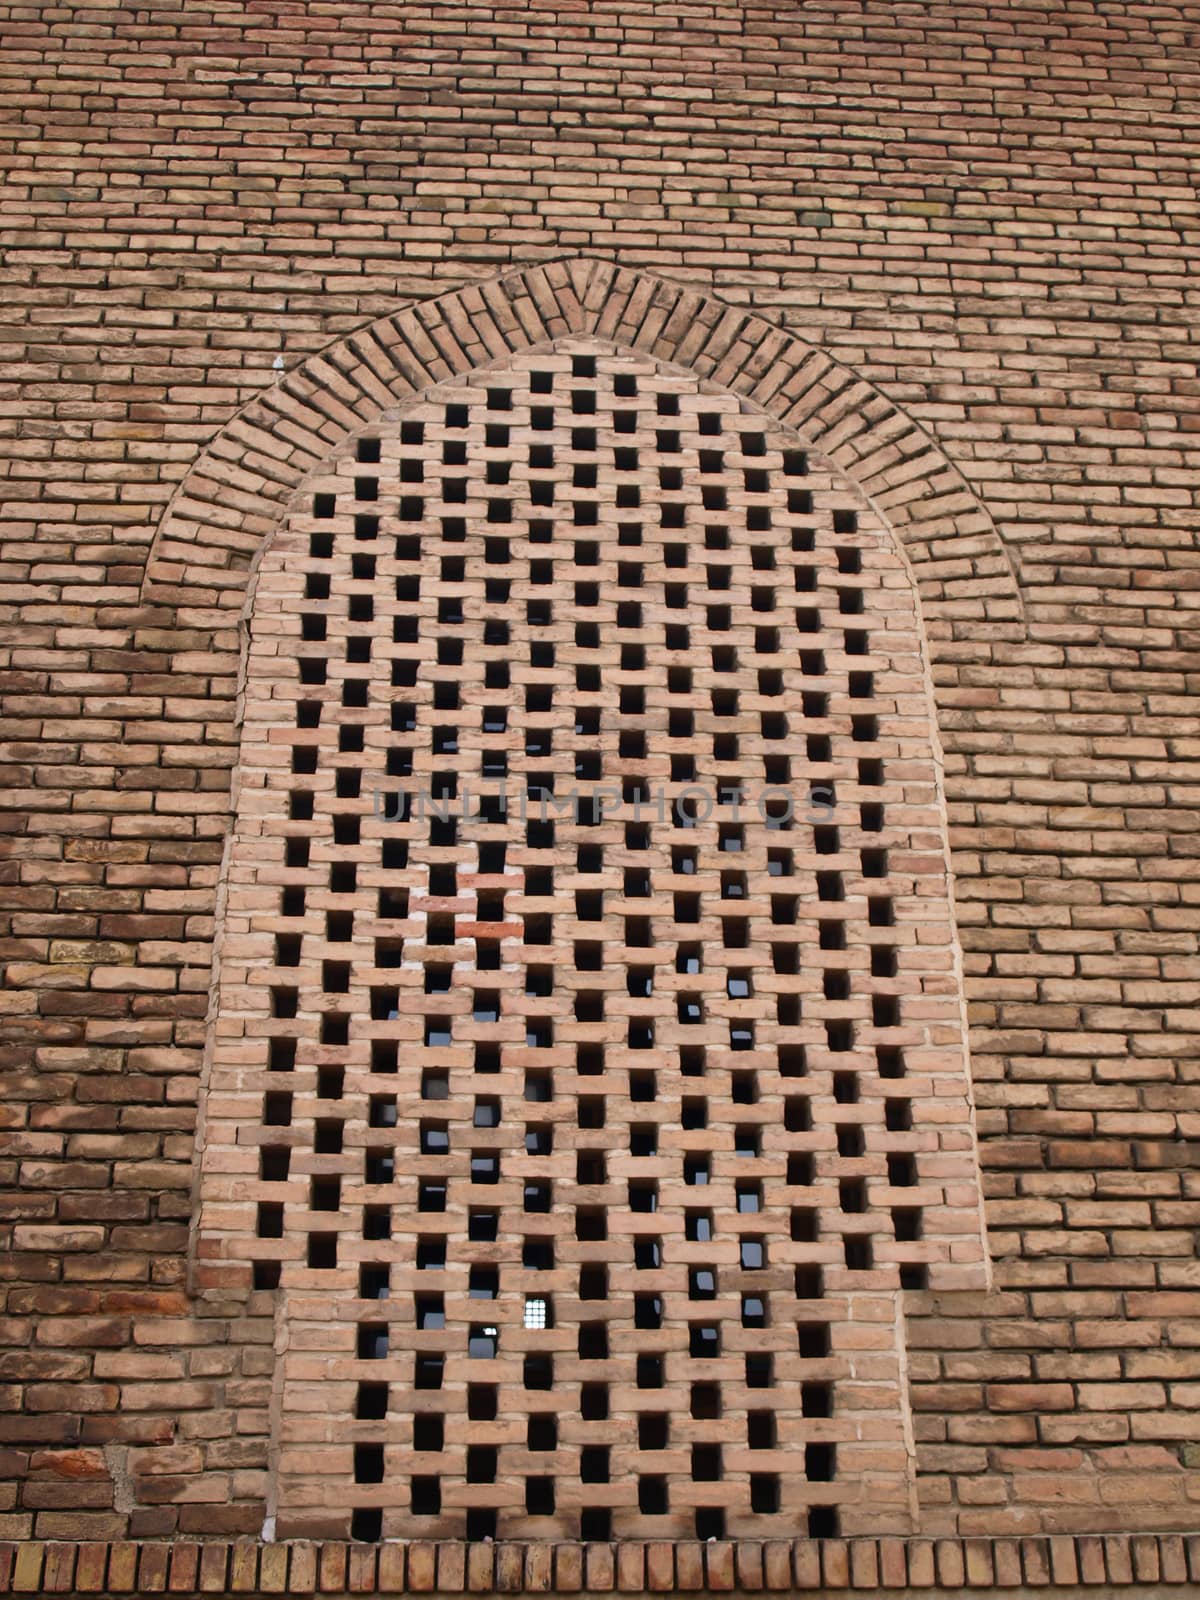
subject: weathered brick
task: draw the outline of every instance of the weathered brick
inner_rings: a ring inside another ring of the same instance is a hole
[[[923,1197],[926,1246],[945,1225],[948,1275],[905,1294],[921,1529],[937,1540],[1188,1528],[1195,1518],[1194,330],[1187,221],[1194,119],[1179,92],[1194,22],[1186,6],[374,8],[369,29],[349,3],[240,21],[71,8],[8,17],[7,56],[24,120],[8,196],[4,1031],[6,1291],[178,1293],[190,1223],[191,1121],[235,755],[238,626],[248,572],[306,474],[430,382],[559,338],[599,338],[699,376],[793,427],[881,518],[880,550],[902,543],[920,590],[950,829],[996,1296],[968,1293],[981,1272],[968,1230],[949,1229],[974,1202],[961,1166],[886,1189],[883,1145],[868,1141],[870,1217]],[[75,1507],[42,1507],[37,1532],[59,1539],[258,1531],[266,1481],[258,1470],[271,1419],[252,1358],[270,1352],[271,1292],[244,1319],[246,1257],[214,1270],[194,1302],[11,1301],[4,1383],[27,1385],[0,1426],[14,1444],[160,1449],[180,1506],[83,1504],[97,1480],[59,1476],[45,1453],[0,1532],[25,1538],[44,1487],[79,1483]],[[943,970],[924,970],[905,1083],[914,1089],[913,1129],[880,1129],[926,1154],[948,1132]],[[1109,1536],[1107,1580],[1078,1543],[1085,1583],[1179,1582],[1177,1551]],[[671,1435],[671,1508],[648,1550],[694,1538],[688,1445]],[[834,1099],[819,983],[804,995],[806,1090]],[[549,628],[560,668],[574,642],[563,575],[571,527],[559,497]],[[882,1490],[842,1511],[852,1533],[906,1526],[907,1510]],[[821,1248],[837,1258],[844,1217],[835,1186],[816,1190]],[[724,1493],[755,1470],[728,1405]],[[356,1486],[340,1461],[338,1509],[315,1502],[320,1531],[343,1534]],[[1024,1546],[1029,1582],[1071,1567],[1067,1545]],[[523,1516],[521,1440],[505,1437],[500,1485]],[[687,531],[696,623],[707,517]],[[691,1424],[686,1378],[670,1370],[663,1407]],[[627,1083],[605,1084],[609,1130],[625,1126]],[[787,756],[803,767],[812,720],[797,710]],[[705,1078],[723,1095],[729,1064],[710,1040]],[[934,1582],[932,1546],[912,1546],[914,1584]],[[142,1588],[162,1591],[169,1569],[144,1551]],[[686,1316],[686,1283],[666,1288],[668,1320]],[[779,1103],[761,1097],[752,1120],[779,1128]],[[750,929],[760,999],[771,962]],[[663,1216],[690,1198],[661,1178]],[[1037,83],[1034,106],[1013,103],[1010,82]],[[883,1487],[895,1468],[840,1472]]]

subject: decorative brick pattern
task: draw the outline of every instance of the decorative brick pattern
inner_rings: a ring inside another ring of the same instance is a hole
[[[313,475],[257,572],[205,1137],[201,1252],[206,1263],[253,1262],[255,1286],[285,1295],[275,1525],[282,1535],[745,1537],[777,1530],[906,1529],[910,1521],[898,1289],[983,1287],[978,1186],[932,725],[909,579],[872,510],[767,417],[664,367],[574,339],[429,393]]]
[[[23,1593],[75,1571],[79,1591],[187,1588],[202,1578],[193,1544],[259,1535],[270,1483],[276,1290],[245,1291],[242,1267],[198,1262],[199,1294],[185,1292],[195,1120],[236,745],[240,618],[255,560],[310,472],[420,393],[570,336],[620,345],[790,420],[895,529],[919,583],[942,744],[994,1291],[903,1291],[921,1540],[837,1543],[791,1546],[796,1587],[876,1583],[973,1581],[991,1559],[1001,1586],[1174,1584],[1197,1504],[1195,740],[1196,351],[1194,213],[1196,21],[1192,4],[826,0],[486,7],[481,0],[208,8],[161,0],[148,7],[4,5],[3,605],[4,837],[1,1018],[0,1534],[19,1541]],[[679,1588],[782,1582],[779,1544],[672,1547]],[[666,1581],[662,1540],[641,1558],[633,1547],[558,1545],[551,1563],[561,1587]],[[263,1590],[363,1581],[376,1556],[300,1547],[261,1551]],[[489,1553],[408,1546],[425,1586],[478,1582]],[[548,1545],[527,1556],[529,1586],[547,1581]]]
[[[147,563],[145,597],[190,608],[239,607],[249,568],[305,472],[314,468],[341,436],[374,422],[382,410],[411,394],[570,332],[588,334],[684,367],[765,409],[824,455],[865,494],[898,532],[919,578],[926,627],[938,633],[985,620],[993,626],[1020,616],[1020,601],[1012,563],[987,514],[929,436],[861,380],[800,340],[759,319],[642,273],[577,256],[443,297],[371,325],[335,351],[316,356],[242,411],[185,479],[160,525]]]

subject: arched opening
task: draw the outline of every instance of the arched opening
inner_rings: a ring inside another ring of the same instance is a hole
[[[381,1537],[705,1538],[904,1531],[911,1510],[900,1290],[983,1282],[978,1186],[936,745],[912,582],[889,529],[854,485],[762,410],[690,372],[592,336],[572,336],[428,390],[349,439],[311,474],[263,557],[254,598],[202,1166],[202,1251],[280,1295],[274,1507],[277,1533]]]

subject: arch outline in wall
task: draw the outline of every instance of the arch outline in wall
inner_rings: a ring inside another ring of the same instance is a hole
[[[215,653],[203,658],[212,698],[196,699],[180,714],[176,752],[168,759],[198,768],[199,788],[208,790],[202,827],[210,836],[226,831],[214,812],[222,811],[237,788],[237,728],[241,708],[215,684],[238,671],[236,629],[247,620],[261,555],[316,471],[349,439],[437,385],[503,364],[520,352],[581,335],[687,371],[773,417],[863,494],[889,527],[912,575],[930,655],[966,639],[972,652],[1024,633],[1016,572],[990,518],[952,463],[923,430],[873,386],[800,338],[703,293],[596,260],[573,258],[514,273],[413,305],[333,343],[251,401],[216,435],[184,479],[159,523],[147,565],[142,598],[171,620],[178,665],[211,638]],[[225,1265],[201,1252],[191,1272],[192,1292],[216,1305],[236,1287]],[[217,929],[224,925],[225,866],[215,889]],[[164,795],[164,809],[183,808],[196,795]],[[217,936],[209,1018],[216,1003],[220,940]]]
[[[205,613],[205,622],[231,622],[242,611],[258,557],[305,478],[343,439],[429,387],[504,360],[519,351],[571,335],[589,335],[688,369],[761,408],[820,452],[862,492],[892,528],[914,575],[924,627],[934,654],[939,640],[1021,627],[1022,603],[1014,562],[987,512],[961,474],[928,433],[873,385],[799,336],[704,292],[598,259],[575,255],[487,280],[381,317],[308,359],[250,402],[221,429],[179,485],[155,533],[143,581],[143,600]]]
[[[371,493],[364,498],[381,500],[390,505],[394,496],[399,493],[401,506],[405,490],[399,485],[407,478],[396,463],[389,445],[395,445],[398,440],[414,445],[424,445],[423,429],[431,420],[421,407],[432,407],[441,403],[438,399],[440,385],[435,385],[415,396],[407,395],[396,405],[376,414],[371,420],[370,432],[376,440],[372,451],[366,454],[356,450],[356,440],[361,440],[366,430],[363,424],[343,432],[340,442],[327,457],[323,475],[319,466],[316,470],[318,481],[314,484],[314,474],[307,474],[290,499],[290,512],[298,519],[299,527],[288,528],[288,516],[284,517],[282,525],[285,530],[279,537],[265,541],[261,548],[264,553],[263,558],[251,578],[257,590],[255,620],[263,622],[260,630],[257,625],[251,634],[251,652],[246,670],[246,703],[257,708],[256,713],[248,717],[246,727],[252,730],[251,738],[259,752],[270,750],[273,742],[273,734],[284,732],[284,724],[288,721],[286,700],[296,680],[285,673],[282,679],[277,676],[277,669],[282,659],[286,661],[288,651],[281,648],[289,637],[293,642],[300,637],[299,605],[298,598],[305,582],[304,565],[306,557],[323,562],[333,559],[335,546],[333,539],[329,538],[329,547],[325,548],[326,535],[324,519],[335,515],[333,508],[337,493],[344,493],[357,500],[358,485],[352,481],[360,470],[354,463],[358,460],[380,460],[392,463],[390,473],[380,473],[390,481],[381,491],[380,483],[375,483]],[[580,346],[590,359],[597,355],[606,359],[615,350],[621,351],[620,360],[628,367],[636,368],[640,382],[644,380],[643,365],[653,376],[654,371],[672,372],[676,381],[680,376],[691,383],[691,392],[706,394],[710,389],[722,395],[726,403],[732,401],[737,415],[737,402],[741,402],[741,420],[748,412],[754,419],[753,425],[757,430],[768,420],[766,414],[747,396],[734,394],[727,386],[712,379],[703,379],[693,368],[689,369],[678,363],[668,363],[659,358],[652,359],[638,351],[636,361],[629,351],[629,347],[624,341],[610,340],[594,333],[586,335],[549,338],[527,346],[524,351],[516,353],[525,364],[539,361],[551,350],[560,363],[568,359]],[[233,1191],[226,1189],[229,1171],[222,1158],[240,1146],[244,1150],[239,1137],[244,1121],[242,1111],[235,1110],[231,1117],[230,1110],[233,1100],[243,1086],[239,1081],[227,1094],[220,1078],[220,1070],[225,1065],[232,1065],[235,1074],[242,1070],[240,1063],[220,1059],[215,1046],[212,1061],[212,1077],[206,1076],[205,1091],[206,1101],[211,1096],[211,1103],[223,1103],[224,1134],[220,1130],[220,1118],[210,1122],[205,1118],[205,1135],[201,1141],[218,1154],[218,1161],[213,1170],[220,1190],[211,1203],[218,1214],[234,1196]],[[263,837],[257,830],[266,813],[261,802],[267,788],[271,788],[271,774],[264,771],[268,764],[262,757],[251,754],[244,770],[252,774],[241,792],[250,799],[246,814],[250,820],[250,831],[242,837],[249,843],[239,860],[235,852],[232,858],[232,872],[229,880],[231,904],[236,896],[239,883],[244,890],[247,886],[247,879],[238,877],[238,871],[249,863],[257,863],[262,855],[259,848]],[[501,356],[473,367],[469,383],[459,383],[457,374],[453,374],[449,384],[450,394],[442,400],[462,401],[469,390],[474,388],[475,402],[481,412],[486,408],[489,413],[495,405],[497,416],[508,409],[512,397],[507,392],[494,396],[488,385],[496,384],[506,391],[513,376],[514,366],[512,357]],[[201,1270],[194,1281],[199,1285],[228,1286],[230,1269],[236,1270],[238,1265],[246,1272],[249,1264],[244,1254],[236,1254],[236,1261],[223,1255],[220,1246],[219,1233],[224,1224],[219,1221],[213,1231],[205,1235],[197,1218],[198,1237],[197,1243],[201,1256]],[[272,1502],[272,1514],[284,1518],[280,1524],[287,1538],[322,1530],[294,1519],[308,1515],[303,1496],[312,1494],[312,1485],[303,1474],[293,1472],[279,1491],[281,1499]],[[231,988],[227,993],[228,1006],[223,1006],[216,999],[216,987],[212,993],[217,1007],[216,1015],[237,1018],[247,1015],[250,1008],[244,995],[239,992],[238,984],[245,981],[244,976],[239,977],[236,970],[238,962],[249,963],[257,971],[273,964],[271,955],[272,935],[268,929],[265,942],[257,953],[248,955],[244,946],[233,948],[227,944],[226,950],[232,949],[232,959],[225,964],[234,974]],[[881,559],[886,560],[893,587],[893,598],[907,585],[902,577],[898,584],[896,570],[903,558],[897,544],[890,536],[890,528],[883,518],[871,517],[870,522],[870,534],[879,543]],[[306,1380],[300,1380],[286,1365],[287,1340],[291,1337],[290,1333],[279,1334],[281,1328],[291,1329],[292,1324],[286,1321],[286,1308],[279,1312],[280,1322],[277,1328],[277,1353],[284,1354],[285,1362],[280,1369],[279,1407],[281,1415],[286,1402],[283,1397],[297,1393],[297,1383],[303,1391]],[[957,1281],[935,1284],[939,1288],[965,1288],[977,1290],[985,1286],[986,1278],[986,1260],[964,1261],[960,1254],[959,1259],[945,1263],[959,1275]],[[911,1457],[912,1446],[908,1425],[908,1414],[903,1403],[903,1381],[896,1384],[896,1393],[901,1396],[891,1414],[890,1425],[898,1429],[898,1438],[892,1441],[894,1452],[898,1455],[903,1453],[906,1458]],[[901,1302],[893,1297],[889,1304],[888,1311],[896,1348],[888,1353],[895,1358],[897,1372],[902,1380],[904,1369],[904,1355],[900,1314]],[[830,476],[834,476],[840,490],[857,499],[858,486],[848,481],[848,475],[834,467]],[[916,628],[913,613],[915,596],[904,593],[903,602],[908,620],[905,625],[909,631],[906,636],[910,641]],[[417,426],[419,431],[405,439],[399,431],[405,424],[404,419],[415,414],[425,418]],[[380,621],[385,629],[380,641],[386,640],[391,624],[387,617],[376,619],[373,609],[370,615],[355,617],[352,611],[348,614],[355,622]],[[898,1507],[906,1492],[911,1500],[912,1486],[907,1477],[903,1477],[904,1491],[899,1488],[902,1475],[898,1474],[892,1489],[896,1491]],[[397,561],[418,563],[427,559],[427,552],[423,544],[417,552],[396,557]],[[270,684],[286,682],[282,701],[272,700]],[[386,700],[388,695],[388,669],[385,662],[383,677],[378,680],[382,698]],[[256,891],[242,897],[240,904],[243,914],[257,901]],[[794,431],[776,425],[778,433],[789,446],[795,443]],[[453,428],[466,427],[465,417],[468,408],[464,405],[455,404],[454,409],[463,413],[463,418],[455,418]],[[295,1347],[301,1353],[308,1348],[306,1341],[307,1335],[302,1325]],[[954,1250],[965,1242],[963,1233],[956,1233],[948,1242],[948,1249]],[[370,570],[363,575],[353,573],[354,580],[359,582],[361,576],[378,581],[372,556]],[[382,575],[382,593],[389,593],[392,574],[390,569]],[[401,518],[410,518],[415,521],[423,514],[419,511],[402,509],[399,514]],[[347,479],[339,486],[335,481],[339,464],[347,469]],[[823,474],[832,464],[828,456],[820,452],[822,466],[818,470]],[[454,461],[456,469],[468,457],[464,456],[443,456],[443,460]],[[323,546],[317,550],[311,547],[314,526]],[[260,794],[254,774],[260,768],[265,787]],[[351,760],[357,774],[361,777],[362,759],[356,755]],[[317,500],[329,502],[319,509],[314,505],[310,497],[314,490],[318,491]],[[418,474],[411,480],[424,482],[428,464],[427,460]],[[252,669],[255,643],[259,646],[257,676]],[[529,385],[540,393],[550,393],[550,384]],[[286,618],[292,629],[291,635],[279,626],[279,617]],[[320,1312],[323,1322],[329,1313],[329,1303],[323,1299]],[[909,655],[915,659],[923,654],[910,644],[906,647]],[[372,660],[369,650],[366,655],[351,657],[348,652],[346,658],[361,661]],[[389,678],[391,684],[410,683],[413,679],[393,677]],[[280,798],[284,791],[276,784],[273,791],[279,805],[284,803]],[[698,470],[702,473],[717,472],[718,468],[701,464]],[[593,379],[596,362],[592,359],[592,370],[576,374]],[[805,475],[805,468],[792,467],[787,469],[797,475]],[[877,1372],[872,1386],[877,1392],[882,1381]],[[234,941],[247,934],[248,928],[244,925],[239,936],[235,928]],[[343,702],[357,706],[367,704],[365,699]],[[812,511],[813,506],[792,508],[789,503],[789,510]],[[467,536],[464,528],[455,532],[454,539]],[[548,422],[534,422],[534,428],[550,427]],[[248,1235],[245,1228],[241,1228],[241,1243],[245,1243]],[[293,766],[292,771],[309,771],[315,768]],[[538,404],[525,395],[520,404]],[[326,1261],[313,1262],[308,1265],[327,1266],[332,1264]],[[355,527],[357,537],[374,537],[374,533],[365,535]],[[460,619],[452,617],[445,620],[456,627]],[[284,752],[284,768],[291,762],[291,756]],[[872,1426],[878,1428],[882,1419],[875,1415]],[[839,570],[859,570],[856,566],[842,567],[839,561]],[[932,782],[929,789],[936,794],[940,787]],[[678,443],[662,447],[672,451],[678,448]],[[438,497],[436,488],[428,491],[436,501]],[[657,474],[651,470],[646,477],[650,482]],[[362,750],[361,742],[358,746],[346,746],[341,748]],[[462,574],[449,580],[456,583],[462,581]],[[415,399],[419,403],[415,408],[410,408],[409,402]],[[977,1212],[977,1197],[969,1208]],[[367,476],[373,476],[377,469],[369,467]],[[810,548],[792,543],[790,549]],[[911,1504],[906,1514],[910,1517],[915,1514]],[[923,733],[914,737],[914,743],[920,743]],[[247,1226],[253,1229],[253,1217],[249,1216]],[[301,814],[296,812],[288,819],[289,823]],[[278,753],[282,745],[281,741],[273,746]],[[314,524],[309,521],[314,516],[322,520]],[[716,431],[705,427],[699,430],[706,433]],[[929,716],[932,708],[926,705],[925,716]],[[300,1252],[300,1266],[304,1264],[303,1250]],[[342,576],[351,576],[350,569],[346,568]],[[564,591],[569,595],[572,587],[567,584]],[[231,619],[237,614],[230,611],[225,614]],[[356,788],[352,797],[356,800],[360,798]],[[329,594],[328,578],[323,593]],[[312,724],[297,722],[298,726],[316,726]],[[874,1436],[877,1447],[880,1438],[877,1432]],[[437,460],[436,449],[429,460]],[[214,1094],[211,1086],[215,1080],[217,1087]],[[238,1052],[239,1044],[234,1044],[234,1055]],[[257,878],[254,878],[254,891],[258,888]],[[296,1440],[293,1434],[290,1442],[294,1447]],[[785,463],[789,452],[785,450],[783,456]],[[274,1287],[269,1281],[261,1287]],[[406,853],[405,866],[411,865]],[[768,438],[772,430],[763,429]],[[297,964],[290,960],[285,965],[292,966]],[[960,1143],[958,1154],[962,1155],[963,1147]],[[324,631],[319,635],[310,636],[325,638]],[[278,1014],[290,1016],[294,1013],[284,1012]],[[440,427],[440,420],[434,423],[435,428]],[[506,482],[506,478],[499,478],[496,482]],[[257,871],[257,866],[251,867],[252,874]],[[843,527],[840,531],[844,533],[851,531]],[[747,527],[760,525],[747,522]],[[474,464],[482,472],[478,460]],[[546,462],[539,462],[538,466],[547,466]],[[580,408],[591,412],[593,407]],[[285,786],[294,781],[287,778]],[[928,832],[934,831],[932,821]],[[481,548],[478,555],[483,559],[483,552]],[[558,403],[562,405],[562,397],[560,393]],[[405,594],[404,599],[416,598]],[[394,1012],[392,1016],[398,1017],[400,1012]],[[631,469],[618,467],[618,471]],[[481,439],[481,433],[473,436]],[[379,442],[379,434],[385,435]],[[296,1288],[294,1284],[284,1287]],[[297,942],[297,957],[300,949]],[[750,453],[759,454],[758,449]],[[703,452],[699,460],[703,463]],[[401,594],[397,587],[397,598]],[[313,682],[324,680],[308,679]],[[277,817],[284,814],[277,811]],[[966,1176],[960,1172],[960,1179]],[[919,667],[915,672],[920,676]],[[640,387],[636,392],[642,394]],[[499,518],[501,522],[509,519]],[[445,421],[450,425],[448,416]],[[417,1004],[429,1004],[422,1001]],[[384,557],[385,562],[391,558]],[[916,1235],[905,1235],[910,1238]]]

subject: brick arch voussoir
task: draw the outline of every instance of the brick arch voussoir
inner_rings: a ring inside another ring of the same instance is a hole
[[[577,257],[541,264],[412,305],[360,329],[306,361],[241,410],[216,436],[173,495],[152,544],[144,580],[143,599],[172,608],[196,626],[226,627],[242,612],[256,560],[302,481],[341,441],[412,396],[529,348],[572,334],[587,334],[690,370],[769,413],[825,456],[856,485],[894,530],[917,584],[924,628],[934,649],[940,639],[1013,637],[1021,631],[1022,602],[1015,565],[985,508],[933,438],[874,385],[803,338],[704,292],[609,262]]]

